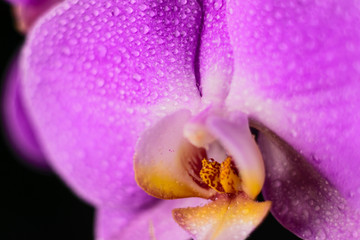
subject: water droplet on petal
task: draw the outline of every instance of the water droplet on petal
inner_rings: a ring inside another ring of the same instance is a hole
[[[129,8],[126,8],[126,10],[130,15],[133,11],[134,10],[130,7],[127,7]]]
[[[142,79],[141,75],[140,75],[136,73],[134,74],[133,75],[134,80],[138,81],[138,82],[142,81]]]
[[[277,188],[281,186],[282,184],[280,180],[275,180],[273,184],[275,188],[276,186]]]
[[[144,25],[143,32],[145,34],[146,34],[150,31],[150,27],[148,25]]]
[[[215,10],[219,10],[223,5],[222,0],[215,0],[214,5]]]

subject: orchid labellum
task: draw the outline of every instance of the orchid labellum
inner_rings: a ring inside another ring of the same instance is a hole
[[[244,239],[258,226],[269,211],[288,229],[302,239],[360,239],[360,231],[360,109],[360,2],[355,0],[107,0],[68,0],[55,5],[28,28],[27,38],[11,81],[17,81],[7,99],[9,106],[20,95],[23,114],[15,114],[14,128],[21,128],[22,121],[28,123],[38,142],[31,147],[39,148],[52,167],[77,194],[97,208],[96,239]],[[262,190],[265,201],[258,201],[257,197]]]

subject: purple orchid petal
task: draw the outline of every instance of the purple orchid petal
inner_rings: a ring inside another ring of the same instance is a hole
[[[202,4],[203,18],[199,52],[199,72],[201,80],[200,79],[201,85],[200,86],[202,93],[202,100],[205,104],[223,101],[227,95],[229,91],[233,70],[233,55],[228,32],[226,18],[226,8],[221,1],[203,1]]]
[[[197,198],[185,198],[187,199],[182,199],[163,201],[159,201],[155,206],[131,212],[123,209],[102,209],[98,210],[96,235],[96,239],[113,240],[131,240],[154,239],[160,240],[175,239],[189,239],[192,237],[176,223],[172,216],[172,210],[176,208],[185,208],[191,206],[197,206],[202,205],[208,202],[208,200]]]
[[[90,3],[84,0],[64,2],[39,21],[29,36],[23,55],[24,79],[23,83],[26,103],[48,157],[56,170],[79,195],[95,205],[118,206],[125,203],[128,207],[140,205],[153,199],[145,194],[135,183],[132,162],[135,144],[143,130],[154,123],[161,117],[185,106],[196,106],[200,99],[194,75],[194,60],[201,13],[196,1],[156,3],[152,1],[120,1],[116,3],[103,0]]]
[[[21,155],[32,164],[38,167],[43,168],[47,168],[48,166],[42,152],[33,130],[29,121],[26,110],[24,109],[22,96],[21,92],[19,71],[17,57],[14,61],[9,73],[4,93],[3,110],[3,117],[6,127],[6,131],[10,139],[13,143],[17,151],[17,153]]]
[[[334,187],[317,172],[302,156],[281,140],[274,136],[261,134],[258,139],[264,158],[267,171],[266,180],[263,193],[265,198],[273,201],[272,212],[279,221],[291,231],[303,239],[327,239],[331,240],[340,239],[359,239],[360,235],[360,210],[350,207],[347,202]]]
[[[233,84],[227,101],[229,108],[242,110],[274,131],[297,150],[301,152],[310,164],[314,166],[355,207],[360,207],[360,140],[358,136],[360,129],[359,105],[360,101],[360,29],[356,26],[360,25],[360,9],[356,1],[345,0],[341,1],[282,1],[246,0],[244,1],[230,1],[228,8],[228,21],[231,40],[234,47],[235,66]]]

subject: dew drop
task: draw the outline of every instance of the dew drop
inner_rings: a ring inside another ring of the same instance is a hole
[[[105,57],[105,56],[107,52],[107,48],[104,46],[100,45],[100,47],[99,45],[97,49],[99,57]]]
[[[139,9],[142,11],[144,11],[148,8],[147,5],[143,4],[140,4]]]
[[[308,238],[312,236],[312,232],[311,231],[307,229],[307,230],[304,231],[303,236],[306,238]]]
[[[316,238],[314,239],[321,240],[325,240],[326,239],[326,235],[324,231],[320,229],[317,233],[316,236]]]
[[[146,34],[150,31],[150,27],[148,25],[144,25],[143,32],[145,34]]]
[[[104,79],[97,79],[97,86],[99,87],[103,87],[105,82]]]
[[[137,57],[138,56],[140,55],[140,52],[135,50],[136,51],[132,51],[132,55]]]
[[[126,8],[126,10],[130,15],[133,11],[134,10],[130,7],[127,7],[129,8]]]
[[[161,77],[165,76],[164,75],[164,72],[160,70],[158,70],[157,74]]]
[[[223,5],[222,0],[215,0],[214,5],[215,10],[219,10]]]
[[[280,188],[282,184],[280,180],[275,180],[273,184],[275,188],[276,186],[278,188],[279,186]]]
[[[138,82],[142,81],[142,78],[140,74],[135,73],[136,74],[133,74],[134,81],[135,80]]]
[[[62,52],[64,55],[70,55],[71,53],[71,51],[69,47],[63,47]]]
[[[120,14],[120,9],[117,7],[115,7],[113,11],[114,16],[119,16]]]

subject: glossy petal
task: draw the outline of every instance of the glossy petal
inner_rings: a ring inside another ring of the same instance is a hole
[[[23,55],[24,92],[27,106],[48,156],[57,171],[78,194],[92,203],[98,205],[118,206],[123,203],[130,207],[152,200],[135,183],[132,162],[135,143],[144,129],[153,124],[161,117],[187,105],[196,106],[200,99],[196,84],[193,67],[199,24],[200,11],[196,1],[181,2],[177,1],[158,3],[151,1],[126,1],[110,2],[105,0],[93,2],[81,1],[65,1],[37,23],[30,34]],[[178,31],[186,32],[186,36],[174,34]]]
[[[187,198],[185,199],[172,200],[164,201],[160,201],[155,205],[150,206],[130,212],[125,210],[113,209],[99,209],[97,216],[97,230],[96,239],[107,240],[140,240],[147,239],[166,240],[171,239],[178,240],[191,239],[190,235],[175,222],[172,216],[172,210],[175,208],[182,208],[192,206],[196,206],[207,203],[207,200],[196,198]]]
[[[196,207],[191,207],[173,210],[175,220],[184,228],[199,240],[220,240],[245,239],[262,221],[269,211],[271,204],[270,202],[256,202],[249,198],[244,194],[240,194],[237,196],[230,199],[226,196],[222,195],[214,201],[204,206]]]
[[[140,187],[149,194],[155,197],[163,199],[169,199],[189,197],[199,197],[208,198],[214,194],[214,192],[199,186],[194,180],[192,176],[189,172],[193,161],[200,162],[204,157],[200,156],[201,150],[193,146],[183,135],[183,128],[192,115],[189,110],[180,110],[160,120],[155,126],[148,129],[142,134],[136,148],[134,159],[135,178]]]
[[[263,193],[265,198],[273,202],[272,212],[279,221],[291,231],[303,239],[324,239],[333,240],[342,239],[355,240],[360,238],[360,210],[352,208],[331,183],[326,180],[298,153],[290,146],[285,143],[280,139],[269,133],[259,135],[259,144],[264,157],[267,171],[266,180]]]
[[[358,136],[360,129],[360,49],[359,45],[360,39],[360,9],[358,1],[349,0],[337,1],[333,0],[325,1],[301,0],[282,1],[268,0],[246,0],[242,1],[230,1],[228,7],[228,22],[231,42],[234,47],[235,66],[233,84],[227,101],[229,108],[242,110],[274,131],[297,150],[301,151],[306,160],[318,170],[348,200],[356,207],[360,208],[360,140]]]
[[[30,163],[41,168],[47,168],[48,166],[45,159],[28,118],[27,112],[24,108],[21,90],[18,63],[17,57],[13,62],[13,64],[8,75],[4,93],[3,106],[3,119],[6,126],[5,131],[12,142],[18,154],[22,155],[24,159],[29,160]]]

